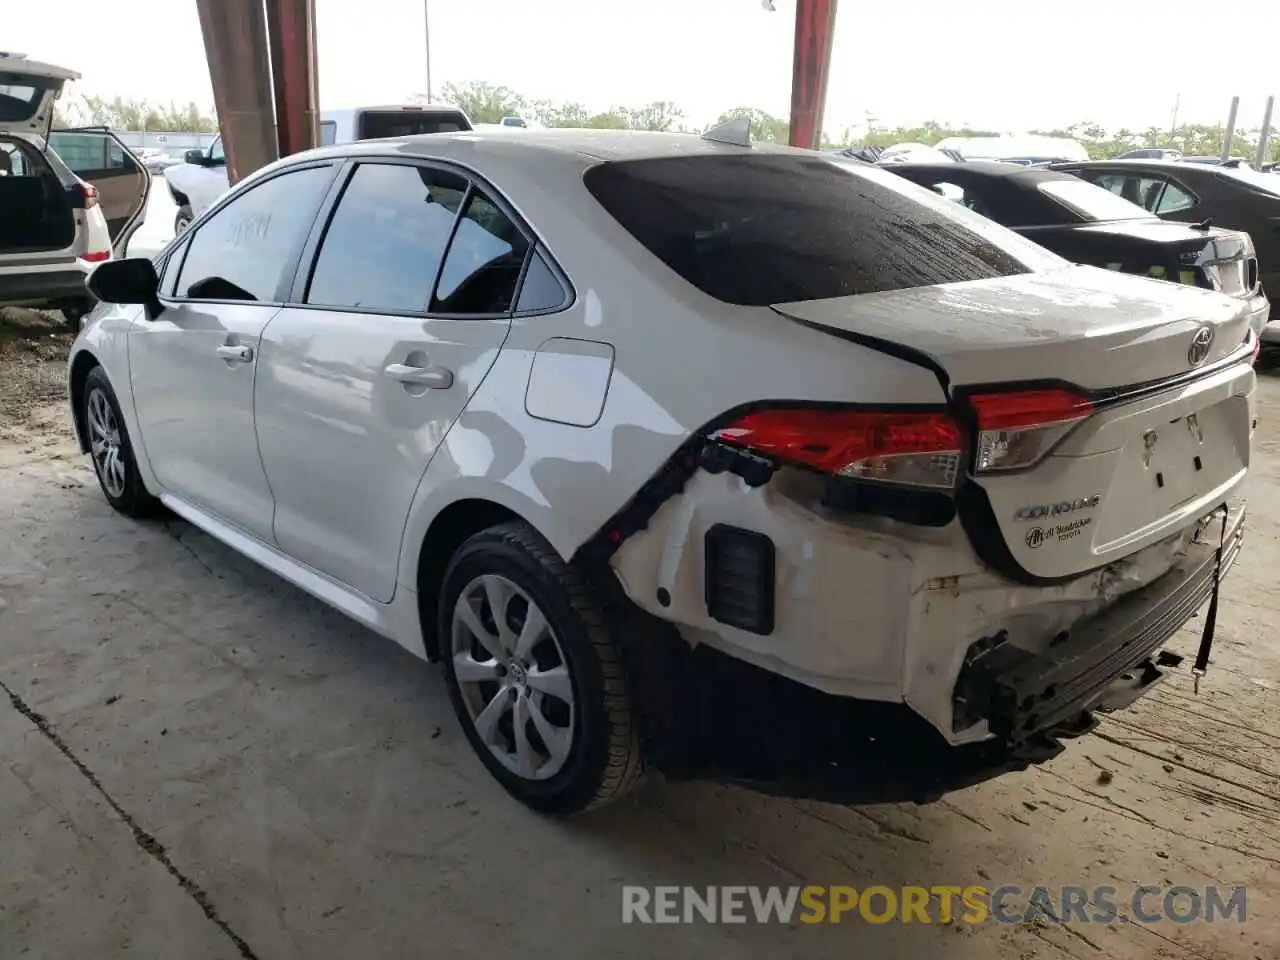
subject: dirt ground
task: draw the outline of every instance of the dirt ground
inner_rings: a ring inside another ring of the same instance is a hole
[[[1280,563],[1280,377],[1263,376],[1246,548],[1224,591],[1215,661],[1198,697],[1184,672],[1045,766],[958,793],[937,804],[851,808],[765,798],[735,788],[650,782],[633,799],[568,824],[544,821],[507,798],[473,757],[450,712],[439,672],[352,624],[178,520],[135,524],[112,513],[96,488],[90,465],[73,447],[62,393],[66,336],[48,320],[25,314],[0,320],[0,741],[0,957],[291,958],[522,956],[527,957],[847,957],[1027,960],[1066,958],[1271,960],[1280,955],[1280,596],[1275,572]],[[855,917],[837,925],[622,925],[622,885],[758,884],[1116,886],[1122,905],[1138,884],[1247,887],[1246,922],[1123,924],[869,924]],[[1190,654],[1197,635],[1188,628],[1176,645]]]

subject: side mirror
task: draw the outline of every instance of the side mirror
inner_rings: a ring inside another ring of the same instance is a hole
[[[204,152],[199,149],[190,149],[184,152],[184,162],[197,165],[204,165],[206,160]]]
[[[86,281],[87,290],[99,301],[115,304],[143,304],[151,307],[157,304],[159,281],[153,261],[147,258],[129,258],[105,261],[95,268]]]

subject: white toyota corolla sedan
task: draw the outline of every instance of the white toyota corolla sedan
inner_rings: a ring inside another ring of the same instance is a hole
[[[111,506],[132,517],[162,506],[417,655],[443,661],[454,708],[482,763],[517,798],[546,813],[567,814],[622,796],[653,766],[674,778],[715,776],[778,792],[843,800],[923,799],[1051,756],[1103,711],[1131,702],[1180,661],[1173,634],[1212,597],[1194,670],[1207,664],[1219,580],[1238,552],[1244,522],[1236,499],[1250,462],[1255,342],[1240,303],[1210,291],[1075,265],[889,172],[721,136],[533,130],[415,137],[344,145],[286,158],[242,182],[155,259],[104,263],[90,281],[101,304],[73,347],[68,373],[77,429]]]

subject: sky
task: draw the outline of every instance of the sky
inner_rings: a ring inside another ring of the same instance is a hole
[[[1169,127],[1177,104],[1179,122],[1225,122],[1232,95],[1241,96],[1240,125],[1260,127],[1266,95],[1280,92],[1280,67],[1260,41],[1252,47],[1241,38],[1280,37],[1280,3],[1275,0],[1071,0],[890,0],[840,0],[825,120],[828,132],[864,128],[869,116],[881,127],[937,120],[1013,132],[1092,120],[1112,128]],[[760,0],[425,0],[316,0],[321,108],[400,101],[426,89],[424,8],[429,6],[433,87],[476,79],[509,86],[530,98],[582,102],[596,109],[668,99],[681,105],[691,125],[704,125],[732,106],[754,106],[784,117],[788,113],[795,0],[774,0],[776,12],[766,12]],[[83,76],[72,92],[213,104],[195,0],[0,0],[6,8],[1,39],[7,49],[78,70]]]

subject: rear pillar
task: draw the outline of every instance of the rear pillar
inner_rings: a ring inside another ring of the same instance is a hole
[[[833,39],[837,0],[796,0],[796,8],[790,126],[790,144],[797,147],[816,148],[821,144],[822,125]]]

